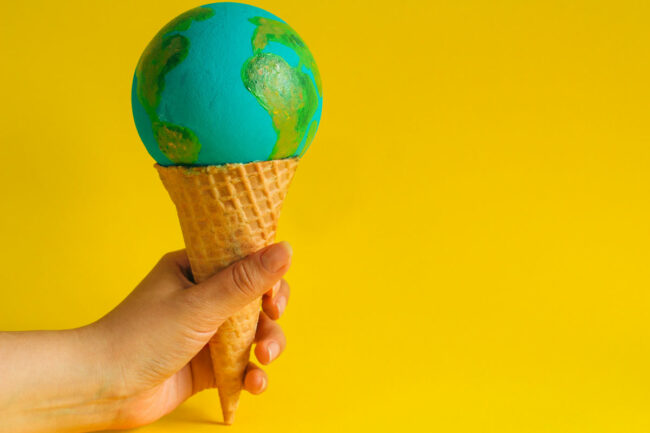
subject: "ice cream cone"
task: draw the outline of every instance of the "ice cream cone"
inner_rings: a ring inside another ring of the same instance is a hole
[[[155,164],[163,183],[176,207],[195,282],[199,283],[230,264],[264,247],[273,243],[282,204],[298,164],[299,157],[269,161],[196,167],[173,166],[165,167]],[[259,316],[260,300],[256,300],[224,322],[209,343],[225,424],[232,424],[243,384],[244,373],[247,366]]]

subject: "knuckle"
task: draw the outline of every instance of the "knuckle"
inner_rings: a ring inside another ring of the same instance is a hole
[[[256,294],[256,288],[254,274],[245,261],[240,261],[232,265],[231,270],[231,277],[234,288],[246,296],[251,296]]]

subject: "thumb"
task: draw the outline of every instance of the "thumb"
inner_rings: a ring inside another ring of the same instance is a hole
[[[209,317],[210,321],[214,320],[220,323],[237,312],[250,303],[259,298],[279,281],[288,270],[291,263],[292,249],[288,242],[280,242],[262,249],[232,264],[205,281],[184,291],[186,296],[192,297],[203,307],[201,313],[205,312]]]

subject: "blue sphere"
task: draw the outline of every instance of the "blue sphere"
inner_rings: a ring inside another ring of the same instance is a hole
[[[295,31],[279,18],[259,8],[239,3],[215,3],[188,10],[163,27],[143,52],[135,71],[132,89],[132,107],[137,130],[149,153],[160,165],[219,165],[227,163],[243,163],[300,156],[307,150],[317,130],[322,109],[322,90],[319,72],[310,51]]]

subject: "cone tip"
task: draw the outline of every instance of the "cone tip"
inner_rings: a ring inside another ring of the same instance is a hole
[[[223,411],[223,415],[224,423],[227,425],[232,425],[234,422],[235,415],[235,411],[233,410],[224,409]]]
[[[222,411],[224,424],[228,425],[232,425],[234,423],[235,415],[239,402],[239,392],[231,394],[219,390],[219,393]]]

